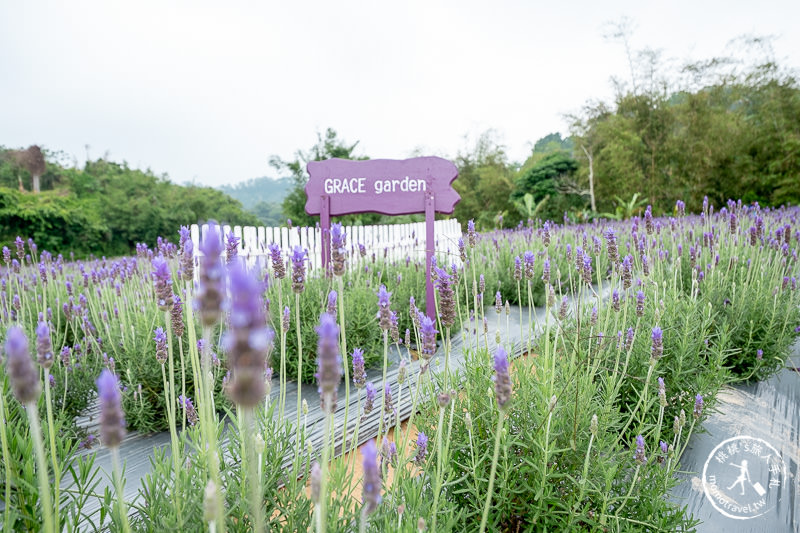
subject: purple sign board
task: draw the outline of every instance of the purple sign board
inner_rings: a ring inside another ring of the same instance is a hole
[[[451,186],[458,174],[456,166],[451,162],[438,157],[419,157],[405,160],[376,159],[363,161],[338,159],[308,162],[307,169],[310,177],[305,188],[307,199],[305,210],[308,215],[320,215],[320,224],[322,231],[322,266],[327,267],[330,254],[330,216],[370,212],[392,215],[426,213],[426,267],[427,272],[426,311],[429,317],[434,318],[433,286],[430,277],[430,266],[434,251],[434,212],[451,214],[461,197]]]

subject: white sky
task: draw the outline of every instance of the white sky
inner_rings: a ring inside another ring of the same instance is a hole
[[[774,35],[774,55],[783,66],[800,67],[800,1],[681,0],[654,3],[637,0],[549,2],[532,1],[360,1],[120,1],[92,0],[80,1],[2,0],[0,7],[0,145],[22,148],[35,143],[68,153],[82,164],[87,152],[93,159],[108,152],[110,159],[168,174],[172,181],[218,185],[276,173],[267,163],[272,153],[290,159],[297,149],[308,149],[316,140],[316,133],[332,126],[348,142],[360,141],[358,152],[374,158],[406,158],[417,148],[423,153],[453,157],[489,127],[497,131],[512,160],[523,161],[537,139],[553,131],[568,132],[563,113],[576,112],[587,100],[611,98],[610,76],[630,79],[623,46],[604,40],[608,23],[627,15],[635,24],[631,47],[661,49],[666,58],[701,59],[725,53],[728,41],[742,34]]]

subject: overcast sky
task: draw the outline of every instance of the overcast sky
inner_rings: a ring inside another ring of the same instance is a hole
[[[167,174],[177,184],[189,181],[215,186],[265,175],[277,176],[267,161],[272,154],[286,158],[314,144],[317,132],[332,126],[347,142],[360,141],[358,153],[375,158],[406,158],[414,152],[448,157],[469,148],[481,131],[495,129],[513,161],[524,161],[536,139],[555,131],[568,132],[564,113],[577,112],[588,99],[609,99],[613,93],[610,77],[631,78],[623,46],[605,39],[609,23],[627,17],[635,23],[630,47],[658,49],[678,62],[724,54],[729,41],[742,34],[775,35],[774,55],[785,66],[800,67],[800,1],[679,0],[670,2],[614,1],[379,2],[283,1],[77,1],[3,0],[0,4],[0,145],[23,148],[35,143],[82,161],[108,153],[109,159]]]

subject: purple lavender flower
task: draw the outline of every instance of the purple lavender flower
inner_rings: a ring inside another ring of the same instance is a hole
[[[393,405],[393,401],[390,384],[387,383],[385,387],[384,394],[384,412],[387,414],[397,413],[396,412]]]
[[[375,389],[372,382],[367,382],[365,389],[365,403],[363,411],[363,415],[367,415],[373,410],[376,393]]]
[[[225,247],[226,255],[226,263],[228,264],[232,263],[237,256],[238,252],[238,247],[241,239],[237,237],[232,233],[228,233],[226,236],[226,243]]]
[[[171,311],[171,316],[170,314],[172,329],[177,337],[182,337],[184,332],[183,309],[183,304],[181,298],[177,295],[173,295],[174,301]]]
[[[433,321],[428,317],[421,313],[419,314],[420,328],[422,336],[422,350],[421,355],[428,363],[435,353],[436,349],[436,335],[437,331],[434,328]]]
[[[634,458],[639,464],[644,465],[647,461],[645,454],[645,443],[644,439],[642,435],[638,435],[636,438],[636,446],[634,456]]]
[[[23,331],[18,326],[13,326],[8,329],[4,348],[6,355],[5,365],[12,391],[20,403],[25,404],[35,403],[41,392],[41,384],[39,380],[39,374],[34,365],[29,352],[28,340]]]
[[[292,266],[292,289],[297,294],[304,292],[305,286],[305,281],[306,267],[305,263],[307,254],[300,246],[295,246],[293,252],[291,260]]]
[[[468,240],[470,248],[474,248],[476,244],[477,234],[476,235],[474,220],[470,219],[468,222]]]
[[[318,335],[317,356],[318,371],[316,376],[318,380],[318,391],[322,397],[331,396],[335,393],[341,378],[341,369],[342,361],[339,352],[339,345],[338,341],[339,329],[333,317],[327,313],[323,313],[320,318],[320,322],[316,330]]]
[[[593,306],[591,313],[590,320],[590,325],[594,326],[595,325],[597,324],[598,318],[598,310],[596,306]]]
[[[658,379],[658,395],[660,404],[662,407],[666,407],[667,403],[664,378],[660,377]]]
[[[310,477],[311,500],[316,504],[320,504],[321,496],[322,474],[320,464],[316,461],[314,461],[311,468]]]
[[[182,246],[181,263],[182,279],[186,281],[191,281],[194,276],[194,255],[193,248],[194,246],[192,240],[187,238]]]
[[[759,361],[763,359],[763,351],[762,349],[758,349],[756,354],[757,356],[757,360],[759,360]]]
[[[513,274],[513,278],[517,281],[521,281],[522,277],[522,262],[519,256],[515,256],[514,261],[515,264]]]
[[[485,291],[485,278],[483,274],[479,274],[479,291],[482,295]],[[457,286],[457,281],[456,284]]]
[[[655,362],[662,356],[663,352],[663,347],[662,330],[657,326],[652,329],[652,333],[651,337],[652,341],[651,352],[651,357]]]
[[[397,448],[395,442],[390,442],[387,437],[384,436],[382,441],[381,454],[381,471],[384,467],[384,461],[388,464],[395,465],[397,461]]]
[[[162,327],[158,327],[155,331],[154,339],[156,346],[156,359],[163,365],[168,358],[167,345],[167,337]]]
[[[502,297],[500,291],[496,291],[495,304],[495,308],[497,315],[501,314],[503,307]]]
[[[334,275],[341,276],[345,273],[346,239],[346,235],[340,223],[334,223],[331,227],[331,248],[332,250],[331,259]]]
[[[392,311],[390,314],[390,322],[389,335],[393,342],[398,343],[400,342],[399,333],[399,318],[396,312]]]
[[[153,259],[152,264],[153,270],[152,274],[158,306],[160,311],[166,311],[170,310],[173,304],[172,297],[172,283],[170,271],[166,259],[162,256],[158,256]]]
[[[428,444],[428,438],[424,432],[419,432],[417,436],[416,443],[416,447],[417,449],[414,461],[418,466],[424,463],[427,454]]]
[[[377,460],[377,449],[374,440],[369,440],[362,450],[363,462],[363,472],[364,472],[362,497],[364,506],[364,512],[368,514],[374,512],[381,501],[381,480]]]
[[[436,285],[439,295],[439,309],[441,322],[447,328],[452,327],[455,321],[455,297],[452,285],[452,278],[443,270],[437,269],[438,280]]]
[[[111,448],[118,447],[125,436],[125,421],[121,403],[121,393],[118,379],[109,369],[104,369],[96,381],[100,411],[99,423],[101,440],[104,445]]]
[[[699,419],[702,415],[703,410],[704,406],[703,396],[697,393],[695,400],[694,408],[693,413],[695,419]]]
[[[282,320],[281,324],[282,324],[283,331],[284,333],[288,331],[290,327],[290,310],[288,306],[285,306],[283,311]]]
[[[605,236],[607,243],[607,251],[610,262],[612,266],[617,264],[619,260],[619,256],[617,243],[616,236],[615,232],[613,228],[607,228],[605,232]]]
[[[280,247],[275,243],[271,243],[268,248],[270,253],[273,270],[275,277],[279,279],[283,279],[286,275],[285,266],[282,259]]]
[[[624,347],[626,351],[630,350],[632,346],[634,338],[634,331],[632,327],[629,327],[626,333],[626,338]]]
[[[217,324],[221,316],[224,291],[223,283],[224,271],[221,259],[221,254],[223,249],[219,230],[215,222],[209,221],[205,237],[201,242],[199,248],[202,254],[199,266],[199,280],[196,298],[197,306],[202,324],[207,327]]]
[[[353,381],[356,388],[362,388],[366,385],[365,362],[363,355],[363,349],[355,348],[352,355],[353,377]]]
[[[542,278],[541,278],[544,282],[545,284],[549,284],[550,280],[550,276],[551,270],[550,261],[547,257],[543,263],[543,271]]]
[[[562,321],[566,319],[568,308],[568,301],[567,296],[563,296],[560,306],[558,314],[559,319],[562,320]]]
[[[631,286],[632,278],[632,258],[630,255],[626,255],[623,259],[622,264],[622,273],[623,289],[626,290]]]
[[[337,293],[335,290],[331,290],[328,295],[326,312],[334,318],[335,321],[337,315]]]
[[[194,405],[191,399],[180,394],[178,398],[179,404],[184,410],[185,415],[188,422],[190,426],[195,426],[199,419],[198,414]]]
[[[550,228],[551,224],[550,221],[546,221],[543,226],[542,230],[542,234],[543,244],[545,247],[549,247],[551,235],[550,234]]]
[[[506,352],[501,346],[498,346],[494,357],[494,366],[495,374],[494,378],[495,384],[495,394],[498,406],[501,410],[505,409],[507,404],[511,398],[512,388],[509,373],[509,364]]]
[[[4,262],[8,265],[10,263],[11,259],[11,254],[10,250],[7,246],[3,246],[2,250],[2,254]]]
[[[524,254],[524,275],[527,280],[532,280],[534,275],[534,269],[535,255],[530,251],[526,251]]]
[[[644,291],[638,290],[636,297],[636,317],[642,317],[644,312],[645,296]]]
[[[378,304],[379,310],[376,316],[378,318],[381,329],[388,331],[391,327],[391,321],[390,298],[392,293],[387,291],[385,285],[381,284],[378,291]]]
[[[274,334],[267,326],[261,299],[261,285],[246,269],[241,261],[236,261],[230,265],[229,273],[231,300],[230,327],[223,337],[223,345],[228,355],[229,366],[232,371],[232,381],[228,390],[229,397],[237,404],[246,407],[255,407],[265,396],[265,386],[263,375],[267,356],[271,348]]]
[[[54,359],[52,351],[52,346],[49,329],[46,323],[41,320],[38,324],[36,331],[37,339],[37,361],[42,368],[47,369],[51,368],[54,362]]]
[[[620,310],[620,297],[618,289],[614,289],[612,293],[612,309],[617,312],[621,311]]]
[[[458,242],[458,247],[460,259],[462,263],[466,263],[467,259],[465,249],[465,245],[464,241],[462,237],[459,237]]]
[[[17,256],[20,261],[23,261],[25,255],[24,246],[24,242],[20,236],[17,236],[15,240],[16,252]]]

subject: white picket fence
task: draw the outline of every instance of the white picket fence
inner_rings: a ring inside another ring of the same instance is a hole
[[[425,222],[413,223],[384,225],[350,226],[343,227],[346,237],[346,246],[349,253],[349,260],[353,267],[362,261],[371,260],[372,254],[379,258],[385,256],[391,260],[402,260],[409,256],[412,261],[425,260]],[[285,260],[296,245],[308,251],[309,266],[313,269],[321,267],[321,230],[313,227],[270,227],[234,226],[222,225],[223,237],[231,233],[240,239],[238,255],[244,257],[251,263],[267,260],[269,253],[268,246],[275,242],[279,246]],[[457,254],[457,243],[462,234],[460,225],[456,219],[434,221],[434,225],[436,254]],[[195,256],[201,255],[198,244],[207,232],[207,225],[199,226],[195,223],[191,228],[191,238],[195,244],[194,249]],[[362,259],[358,245],[364,245],[366,254]]]

